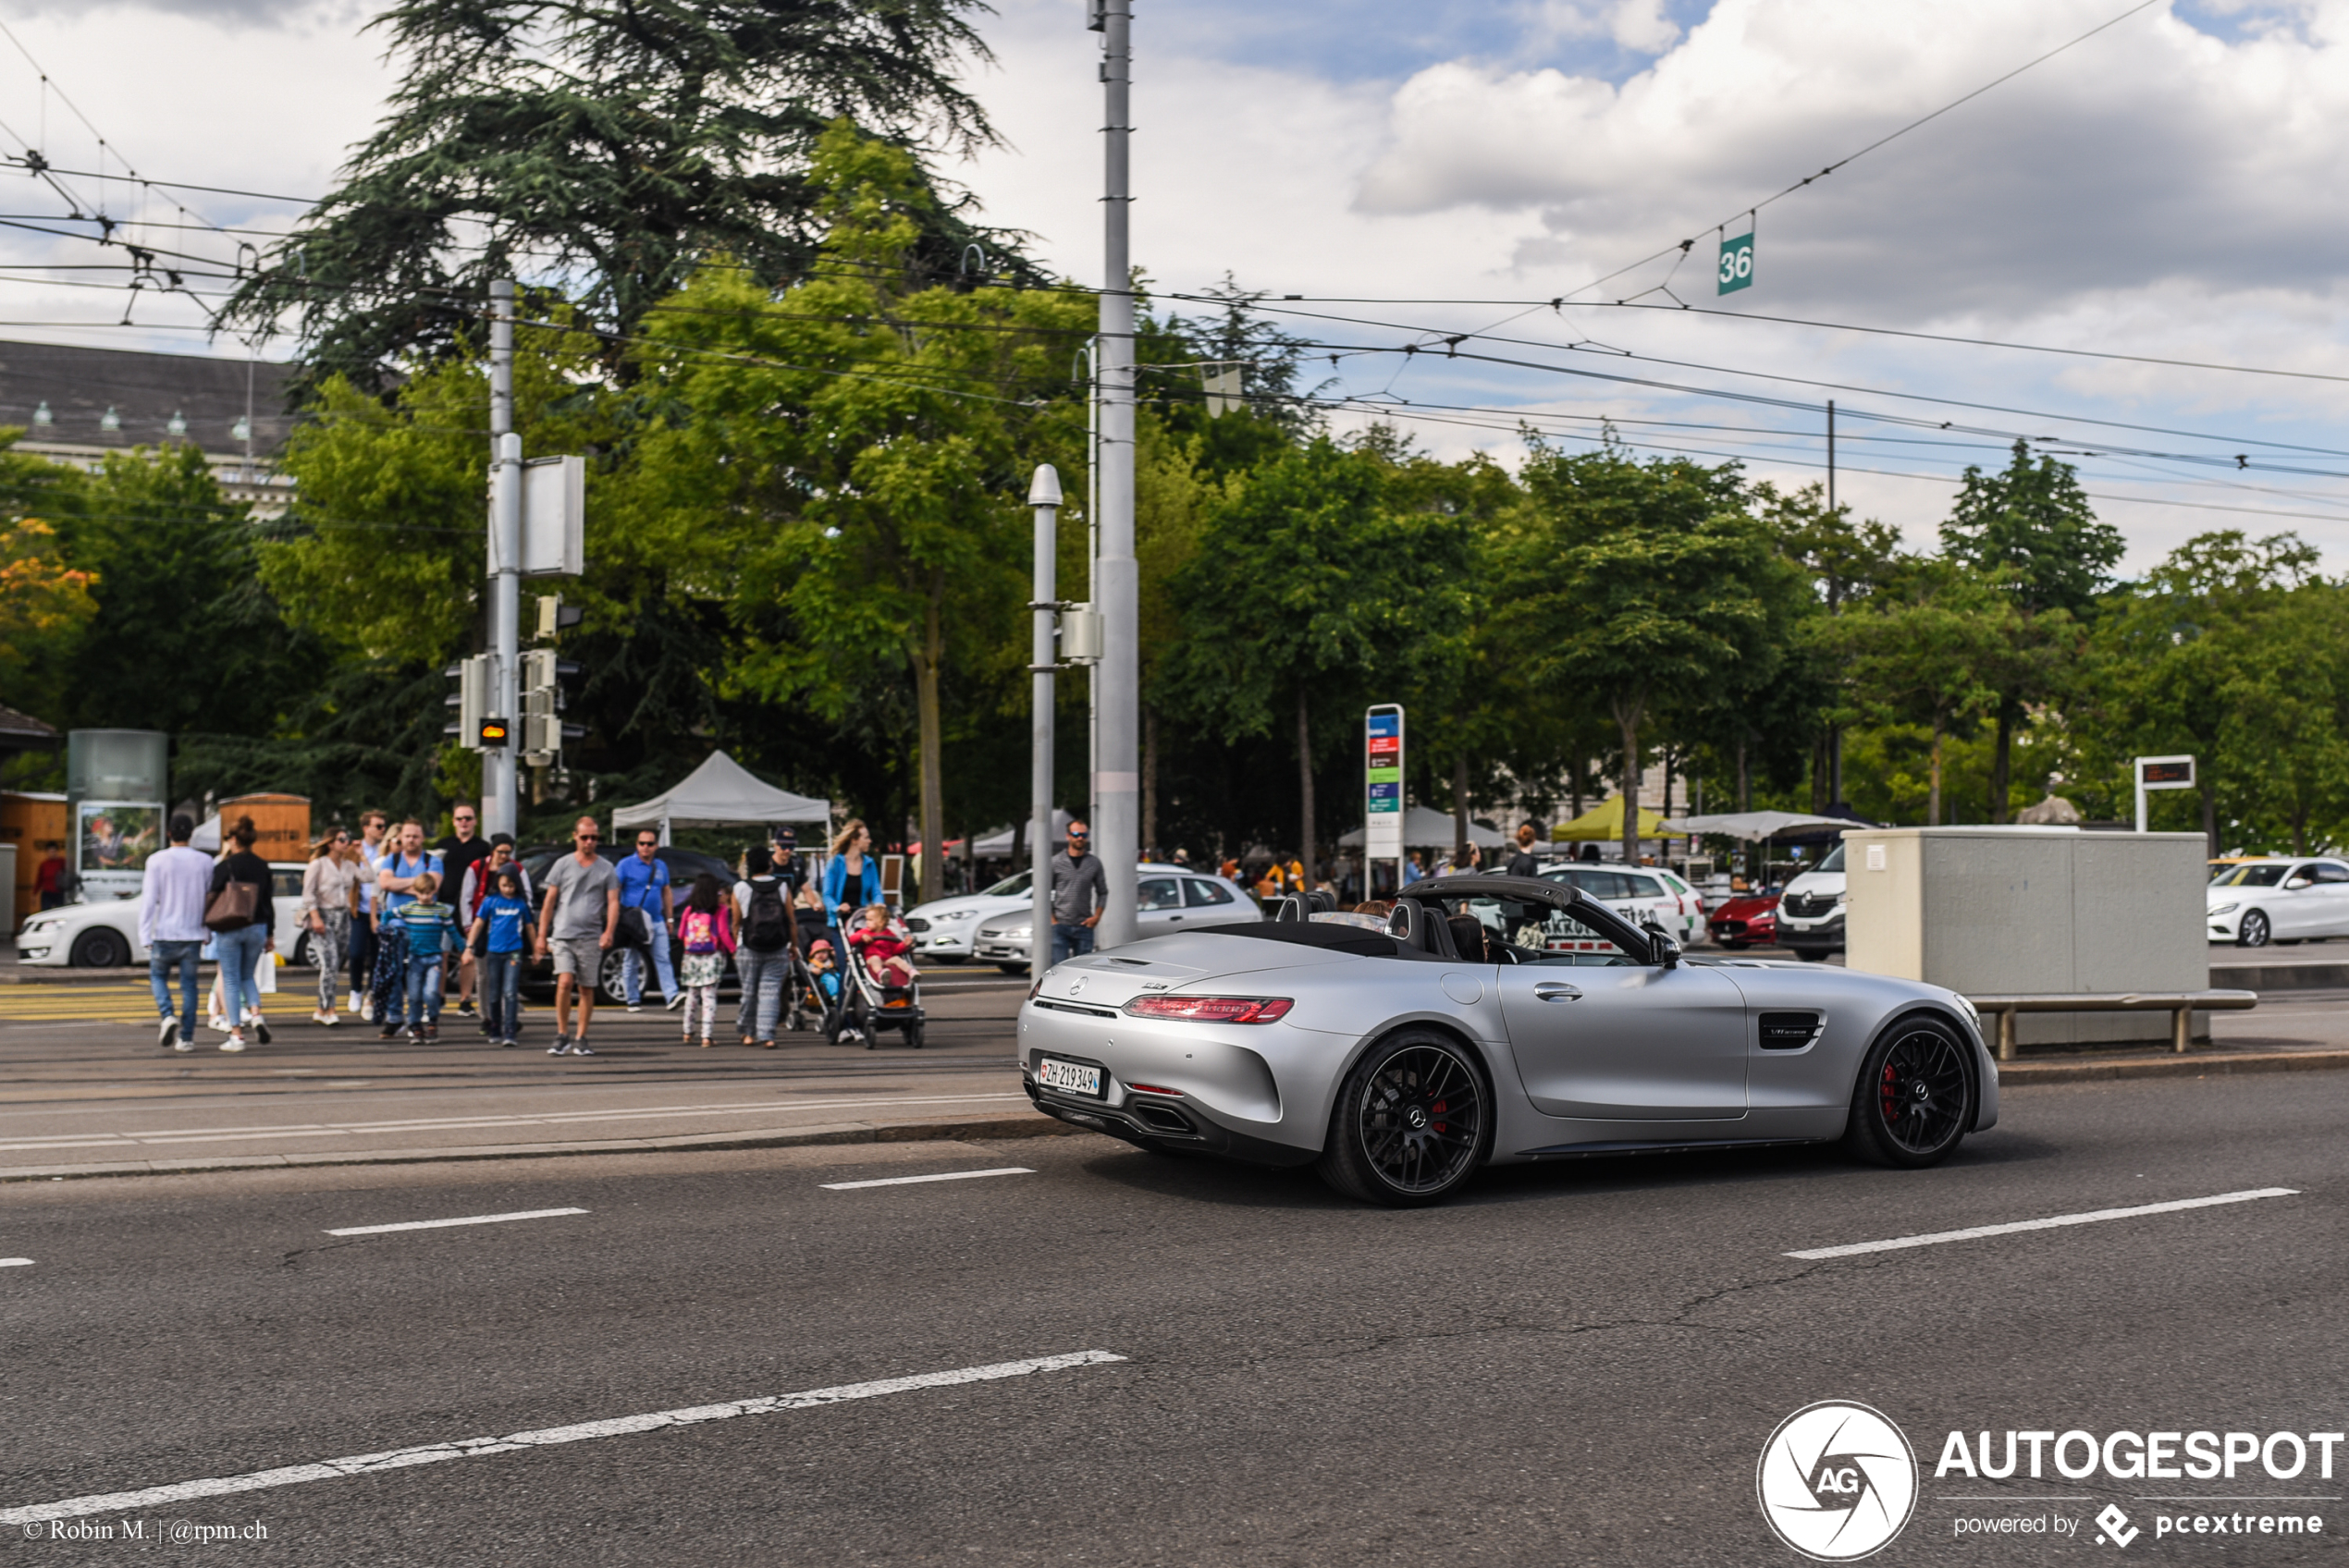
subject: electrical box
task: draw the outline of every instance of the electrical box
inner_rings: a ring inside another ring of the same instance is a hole
[[[524,575],[578,575],[584,572],[584,459],[576,455],[533,459],[523,466],[523,541],[521,572]]]
[[[1062,612],[1059,620],[1060,636],[1059,657],[1062,662],[1073,664],[1094,664],[1100,661],[1103,655],[1101,616],[1089,603],[1072,606]]]

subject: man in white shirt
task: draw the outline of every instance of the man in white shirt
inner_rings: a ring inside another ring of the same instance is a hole
[[[156,1044],[185,1054],[195,1050],[199,955],[208,933],[203,921],[214,867],[212,858],[189,847],[194,826],[186,814],[173,815],[168,826],[169,847],[151,857],[144,869],[140,916],[140,938],[150,949],[150,979],[160,1019]],[[174,1044],[175,1020],[170,999],[168,975],[175,966],[179,972],[181,1000]]]

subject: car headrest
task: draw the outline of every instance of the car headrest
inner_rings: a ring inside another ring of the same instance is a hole
[[[1482,962],[1485,956],[1486,933],[1482,923],[1471,915],[1461,914],[1450,916],[1446,923],[1456,956],[1466,962]]]

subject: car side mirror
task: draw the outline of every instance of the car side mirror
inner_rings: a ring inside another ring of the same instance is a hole
[[[2297,876],[2288,879],[2282,886],[2287,890],[2297,890],[2305,888],[2312,885],[2311,879],[2304,876]]]
[[[1683,950],[1677,939],[1659,929],[1650,927],[1647,932],[1651,946],[1651,959],[1654,963],[1667,969],[1678,965]]]

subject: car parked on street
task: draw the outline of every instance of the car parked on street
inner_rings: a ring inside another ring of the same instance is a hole
[[[1261,921],[1262,913],[1255,900],[1236,884],[1213,874],[1173,864],[1145,863],[1138,868],[1138,937],[1147,937],[1181,930]],[[1029,968],[1032,908],[1025,902],[1016,911],[979,922],[975,940],[976,957],[994,963],[1005,974],[1027,974]]]
[[[2240,861],[2220,870],[2206,888],[2208,939],[2254,948],[2349,935],[2349,861],[2332,858],[2265,857]]]
[[[1706,924],[1716,944],[1731,950],[1773,944],[1777,940],[1777,912],[1782,897],[1778,890],[1736,893],[1709,913]]]
[[[1704,903],[1702,895],[1671,871],[1587,863],[1575,863],[1542,872],[1543,879],[1580,889],[1591,900],[1608,908],[1642,928],[1654,925],[1685,947],[1695,946],[1706,930]]]
[[[1805,961],[1823,962],[1830,953],[1845,950],[1847,889],[1844,844],[1839,840],[1814,868],[1788,881],[1776,913],[1777,939]]]
[[[978,926],[993,917],[1028,910],[1033,870],[1024,870],[978,892],[926,902],[906,912],[904,920],[919,960],[952,965],[966,962],[975,955]]]
[[[68,904],[31,915],[15,937],[18,962],[48,967],[110,968],[147,962],[149,949],[139,938],[141,900],[135,894]],[[290,964],[309,966],[307,937],[299,916],[303,865],[294,863],[271,863],[276,950]]]

